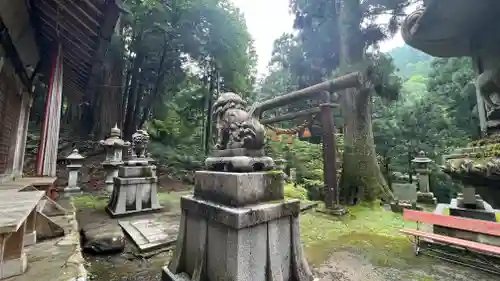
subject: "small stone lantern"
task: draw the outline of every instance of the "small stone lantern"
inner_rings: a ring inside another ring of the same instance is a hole
[[[114,177],[118,176],[118,167],[123,164],[122,157],[123,159],[123,149],[129,146],[131,144],[121,139],[121,130],[117,127],[117,123],[115,125],[111,130],[108,138],[100,141],[100,145],[104,147],[106,151],[106,160],[103,162],[101,164],[106,174],[105,184],[105,188],[107,192],[112,193],[114,181],[113,182]]]
[[[79,154],[78,149],[74,149],[70,155],[65,158],[68,162],[67,168],[68,170],[68,180],[67,187],[63,188],[65,192],[80,192],[81,190],[80,186],[79,185],[79,180],[80,170],[83,165],[83,161],[86,158]]]
[[[437,201],[433,194],[430,190],[429,181],[429,175],[430,173],[429,164],[434,161],[427,157],[424,151],[420,151],[418,156],[411,161],[416,165],[415,170],[418,174],[419,191],[417,194],[417,203],[425,203],[436,204]]]

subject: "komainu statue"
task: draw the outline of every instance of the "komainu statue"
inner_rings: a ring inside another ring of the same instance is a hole
[[[238,95],[229,91],[228,93],[223,93],[217,100],[214,105],[212,113],[216,121],[217,131],[217,142],[214,149],[221,150],[242,148],[256,150],[263,148],[265,141],[265,128],[259,121],[251,116],[246,110],[246,102]]]
[[[265,127],[254,117],[249,112],[246,108],[246,102],[236,93],[229,92],[221,94],[214,104],[212,111],[217,130],[217,141],[214,148],[213,156],[207,158],[205,163],[209,170],[225,171],[246,172],[269,170],[274,168],[274,162],[271,158],[264,155],[263,147],[264,147],[266,135]]]

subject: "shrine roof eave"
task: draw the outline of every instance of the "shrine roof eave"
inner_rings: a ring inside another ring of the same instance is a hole
[[[475,51],[474,44],[474,39],[478,36],[487,32],[484,27],[497,18],[500,11],[500,1],[494,0],[471,1],[469,0],[426,0],[425,7],[417,10],[408,16],[404,21],[402,25],[401,32],[405,43],[432,56],[439,57],[452,57],[473,56]]]
[[[36,37],[45,71],[40,73],[48,78],[50,66],[51,58],[60,42],[63,48],[63,66],[64,70],[63,81],[63,92],[67,95],[83,95],[91,77],[94,72],[99,61],[104,57],[120,14],[123,10],[122,0],[80,0],[76,1],[54,0],[28,0],[32,25],[36,32]]]

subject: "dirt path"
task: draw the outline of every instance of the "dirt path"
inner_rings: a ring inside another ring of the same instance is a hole
[[[426,268],[421,268],[401,269],[386,267],[379,267],[375,266],[359,255],[346,251],[340,251],[332,254],[327,262],[314,270],[316,275],[320,281],[363,281],[367,280],[374,281],[398,281],[402,280],[407,281],[467,281],[471,280],[478,281],[487,281],[500,280],[499,276],[490,275],[468,267],[464,267],[450,263],[439,261],[441,260],[433,260],[431,266]],[[429,257],[421,256],[424,259],[432,259]]]

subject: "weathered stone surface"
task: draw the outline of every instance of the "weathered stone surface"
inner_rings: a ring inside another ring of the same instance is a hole
[[[221,205],[204,200],[189,195],[181,197],[181,206],[182,210],[194,215],[205,218],[211,221],[226,225],[232,228],[239,229],[249,227],[287,216],[298,216],[300,212],[300,201],[297,199],[283,200],[278,202],[274,202],[255,205],[250,205],[240,208]]]
[[[425,193],[421,192],[417,192],[417,202],[419,203],[428,204],[432,204],[436,205],[437,204],[437,200],[432,192],[427,192]]]
[[[152,172],[152,166],[120,166],[118,169],[118,177],[127,178],[135,178],[152,177],[153,173]]]
[[[274,162],[272,158],[264,156],[262,157],[236,156],[230,157],[208,157],[205,161],[205,165],[208,170],[215,171],[240,172],[249,172],[268,171],[274,169]]]
[[[203,199],[216,203],[232,206],[241,206],[276,200],[280,200],[284,199],[283,173],[277,172],[265,172],[243,173],[215,172],[216,171],[199,171],[195,173],[195,183],[194,196]]]
[[[163,269],[162,280],[166,281],[201,280],[220,280],[243,281],[268,280],[313,281],[313,276],[303,255],[300,240],[300,230],[297,217],[291,213],[283,212],[279,215],[270,217],[263,221],[254,221],[248,225],[242,225],[221,223],[221,217],[226,216],[233,217],[237,214],[244,214],[243,216],[260,216],[251,213],[251,209],[243,208],[230,208],[220,205],[211,205],[216,209],[215,213],[219,213],[220,217],[202,216],[199,211],[193,212],[193,206],[183,210],[175,252],[169,265]],[[182,199],[205,207],[207,202],[196,201],[191,198],[184,197]],[[273,204],[280,209],[287,209],[287,202]],[[251,207],[266,209],[261,204]],[[293,205],[299,207],[297,199]],[[213,209],[207,211],[213,213]]]
[[[125,240],[124,235],[121,229],[118,225],[112,224],[104,225],[94,224],[90,224],[85,226],[81,231],[83,246],[83,250],[92,253],[101,254],[119,252],[123,251],[125,244]]]
[[[136,245],[140,251],[147,251],[159,248],[167,247],[174,243],[175,243],[178,230],[178,225],[166,217],[152,217],[133,220],[123,220],[119,221],[119,224]]]
[[[113,192],[108,205],[107,209],[112,216],[122,216],[142,212],[161,210],[162,208],[158,200],[157,193],[157,177],[148,177],[128,178],[116,177],[114,180],[114,185]],[[135,167],[139,169],[143,167]]]
[[[417,200],[417,188],[415,184],[407,183],[393,183],[392,186],[394,195],[396,200],[400,200],[412,202],[416,202]]]

